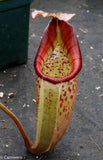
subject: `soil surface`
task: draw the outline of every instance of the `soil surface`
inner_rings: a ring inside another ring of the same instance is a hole
[[[34,0],[31,5],[31,12],[35,9],[43,10],[50,12],[57,12],[76,13],[76,15],[70,22],[73,26],[79,42],[82,54],[83,62],[83,66],[81,71],[79,75],[78,88],[76,100],[72,116],[67,130],[65,134],[58,144],[52,149],[48,152],[40,156],[33,155],[26,150],[23,140],[16,126],[12,120],[0,109],[0,158],[1,160],[9,158],[10,160],[14,159],[41,160],[103,160],[103,0],[67,0],[54,0],[50,1],[46,0]],[[4,93],[3,98],[1,95],[0,101],[5,104],[8,108],[14,112],[21,121],[29,136],[33,141],[35,140],[36,124],[35,84],[35,73],[33,65],[35,55],[39,46],[43,31],[49,22],[50,18],[43,19],[41,16],[34,20],[32,19],[30,14],[29,37],[29,41],[28,60],[26,64],[21,65],[17,66],[13,66],[0,71],[0,92]],[[14,93],[11,97],[9,93]]]

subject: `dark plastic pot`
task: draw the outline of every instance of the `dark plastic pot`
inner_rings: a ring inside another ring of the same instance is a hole
[[[29,24],[29,20],[30,6],[31,0],[3,0],[5,1],[0,1],[0,69],[5,66],[7,66],[11,64],[21,64],[26,62],[27,61],[28,53],[28,40]]]

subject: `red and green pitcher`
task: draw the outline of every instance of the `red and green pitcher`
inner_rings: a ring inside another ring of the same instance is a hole
[[[71,14],[61,13],[53,14],[35,10],[32,14],[32,17],[35,19],[38,15],[42,15],[44,17],[51,16],[52,18],[48,25],[44,31],[43,35],[37,54],[35,58],[34,65],[36,73],[36,91],[37,123],[37,127],[35,143],[31,142],[26,133],[22,125],[16,116],[10,111],[0,102],[0,108],[6,112],[16,123],[24,139],[25,145],[28,150],[34,154],[40,154],[45,152],[52,148],[63,136],[68,126],[72,113],[75,101],[76,95],[78,78],[78,74],[81,69],[82,65],[82,59],[78,41],[74,32],[73,26],[67,23],[75,14]]]

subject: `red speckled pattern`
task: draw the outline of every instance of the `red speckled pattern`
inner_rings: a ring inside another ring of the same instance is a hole
[[[52,131],[52,135],[48,143],[48,147],[46,148],[50,148],[52,147],[61,139],[65,132],[68,126],[72,113],[74,106],[77,88],[78,76],[77,76],[73,79],[67,82],[60,83],[56,84],[43,80],[43,85],[41,82],[42,80],[37,74],[36,79],[36,88],[37,106],[37,120],[42,122],[40,123],[39,121],[39,126],[40,132],[39,133],[41,138],[42,136],[44,140],[46,135],[46,140],[41,142],[41,139],[37,140],[38,142],[39,147],[39,151],[41,147],[40,147],[42,143],[45,146],[46,141],[48,141],[48,138],[51,134]],[[52,122],[54,126],[53,126],[51,131],[46,126],[46,128],[43,133],[43,130],[42,132],[43,126],[43,125],[48,126],[48,125],[52,124]],[[43,104],[42,102],[43,107],[43,111],[42,111],[42,107],[40,104],[40,99],[43,98]],[[43,91],[42,96],[41,95],[41,88],[44,87],[45,87]],[[44,112],[42,118],[41,116],[39,113],[39,112]],[[51,112],[53,112],[52,116],[51,117]],[[48,116],[48,121],[46,120]],[[40,129],[40,124],[42,129]],[[45,148],[44,146],[43,150]],[[40,85],[42,84],[43,86]],[[53,115],[53,120],[52,118]],[[55,96],[55,100],[54,98]],[[42,152],[42,149],[41,150]]]
[[[82,59],[80,50],[78,42],[73,29],[72,25],[69,24],[69,23],[55,19],[52,19],[48,25],[44,32],[43,37],[41,41],[40,46],[37,53],[34,64],[36,72],[40,77],[51,82],[56,84],[57,83],[64,82],[69,80],[73,78],[78,74],[81,69],[82,65]],[[71,73],[64,77],[59,78],[53,77],[47,75],[42,72],[42,68],[41,67],[44,60],[50,49],[53,51],[54,49],[54,44],[56,40],[57,36],[57,26],[58,26],[60,31],[61,37],[63,44],[63,48],[65,47],[67,51],[67,56],[69,55],[70,58],[72,63],[72,69]]]
[[[54,133],[53,140],[51,146],[53,146],[61,139],[65,132],[68,126],[72,113],[74,107],[75,99],[76,95],[77,87],[78,76],[77,76],[72,80],[71,80],[68,82],[66,82],[60,85],[60,92],[58,105],[57,110],[57,119],[55,128]]]
[[[42,72],[46,75],[51,76],[49,77],[61,78],[67,76],[69,73],[70,75],[71,69],[72,71],[72,67],[71,63],[67,57],[67,56],[62,48],[59,43],[57,43],[54,50],[53,51],[44,61],[42,65]]]

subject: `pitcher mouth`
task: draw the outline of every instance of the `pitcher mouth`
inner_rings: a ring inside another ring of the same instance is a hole
[[[58,19],[53,18],[50,22],[49,24],[45,30],[43,34],[43,37],[41,41],[40,46],[37,53],[34,63],[35,70],[38,75],[39,76],[43,79],[55,84],[68,81],[74,78],[80,71],[82,67],[82,59],[80,50],[77,38],[76,37],[73,28],[73,26],[66,22],[57,20]],[[51,53],[52,53],[55,48],[55,47],[58,42],[60,42],[59,43],[65,51],[66,49],[66,55],[69,59],[71,64],[71,69],[70,74],[68,71],[68,74],[61,77],[57,77],[49,75],[48,76],[45,72],[44,74],[42,67],[45,60],[50,54]]]

